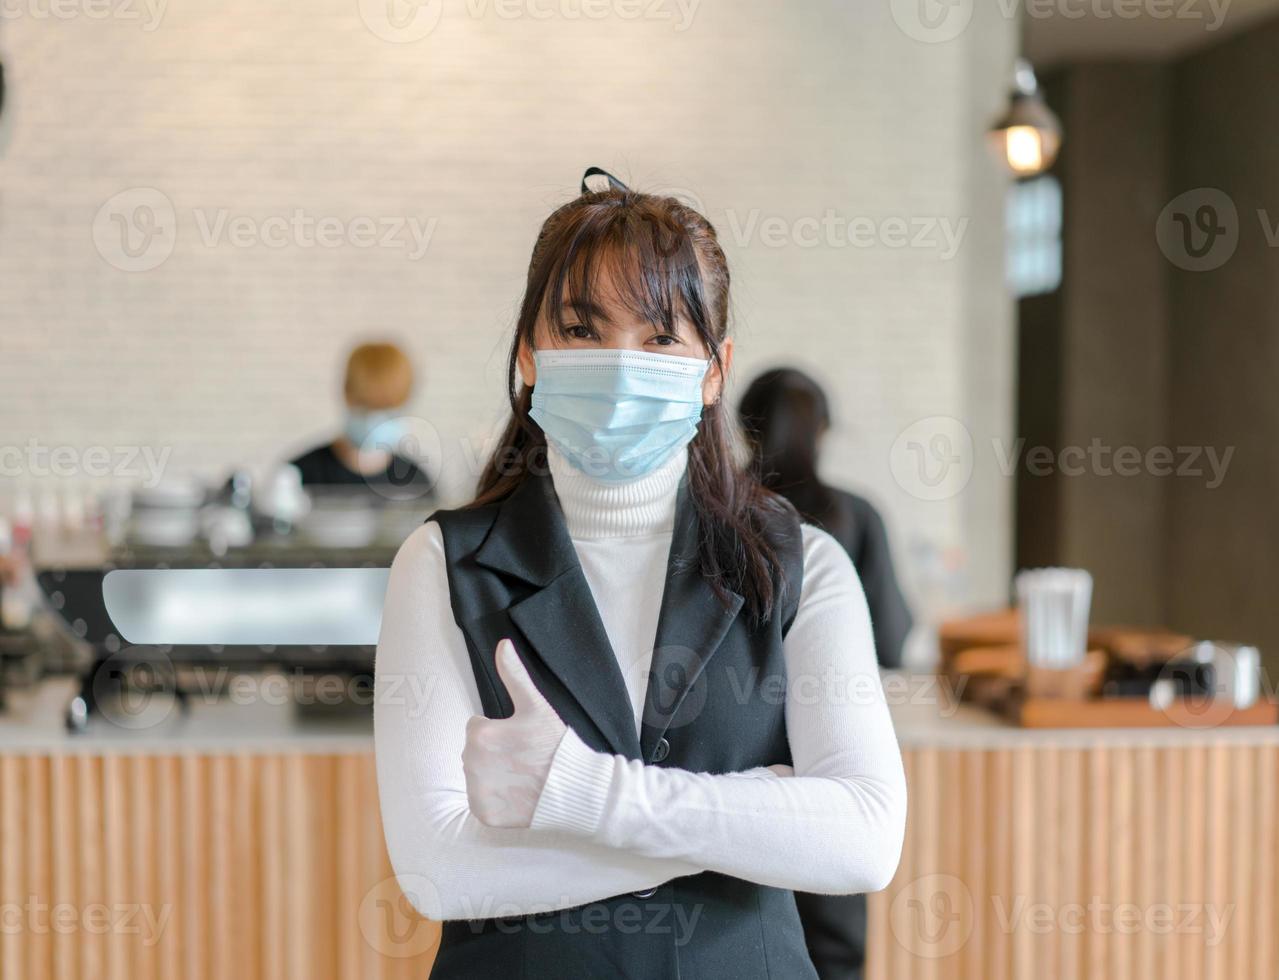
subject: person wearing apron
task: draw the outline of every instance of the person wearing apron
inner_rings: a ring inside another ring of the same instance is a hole
[[[846,895],[883,889],[895,874],[904,835],[906,792],[900,754],[878,676],[870,618],[853,566],[841,546],[760,485],[735,459],[733,418],[721,399],[734,351],[727,330],[729,272],[713,228],[702,215],[673,198],[640,194],[592,167],[608,186],[583,192],[546,219],[535,244],[509,362],[512,417],[480,476],[476,499],[461,509],[437,512],[404,543],[392,566],[376,663],[375,734],[379,792],[388,853],[405,893],[423,915],[445,923],[432,978],[816,978],[792,891]]]

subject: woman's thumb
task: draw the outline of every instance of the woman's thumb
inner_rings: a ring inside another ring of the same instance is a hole
[[[512,641],[504,638],[497,646],[495,657],[497,672],[511,699],[516,713],[542,706],[545,700],[534,684],[516,650]]]

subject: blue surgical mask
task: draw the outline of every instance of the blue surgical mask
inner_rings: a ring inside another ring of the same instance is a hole
[[[542,429],[550,443],[578,470],[600,482],[619,483],[637,479],[660,467],[694,438],[702,412],[702,382],[710,364],[707,360],[627,350],[568,349],[535,351],[536,378],[530,415]]]
[[[345,417],[343,431],[347,439],[356,446],[372,450],[394,451],[399,440],[404,433],[403,426],[394,412],[383,410],[379,411],[349,408]],[[365,446],[372,438],[374,443]]]

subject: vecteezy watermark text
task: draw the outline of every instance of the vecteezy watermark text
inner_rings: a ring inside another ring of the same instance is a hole
[[[460,15],[475,21],[492,18],[502,21],[597,21],[611,18],[625,22],[637,21],[669,23],[674,32],[685,32],[691,25],[702,0],[450,0],[448,12],[450,19]],[[399,44],[421,41],[436,30],[445,17],[445,0],[356,0],[360,17],[369,31],[383,41]]]
[[[425,256],[437,227],[438,218],[409,215],[358,215],[351,217],[318,214],[298,206],[289,212],[263,215],[236,214],[227,208],[193,208],[189,214],[201,246],[212,249],[225,245],[234,248],[297,249],[375,248],[400,251],[412,262]],[[99,207],[92,224],[92,239],[99,254],[112,266],[126,272],[142,272],[157,268],[171,256],[179,239],[179,214],[171,199],[157,188],[135,187],[116,193]]]
[[[1223,26],[1232,0],[997,0],[998,15],[1010,20],[1021,16],[1033,20],[1055,19],[1073,21],[1083,18],[1099,21],[1147,19],[1153,21],[1175,20],[1200,24],[1205,32],[1215,32]],[[973,19],[975,0],[889,0],[892,16],[901,32],[916,41],[933,44],[951,41],[963,34]]]
[[[536,20],[548,20],[556,18],[567,20],[600,20],[611,18],[627,21],[670,21],[673,30],[680,32],[687,30],[691,25],[701,0],[466,0],[466,8],[469,16],[474,19],[484,18],[491,11],[498,19],[511,20],[525,18]]]
[[[462,901],[465,917],[476,922],[477,930],[487,920],[496,920],[494,924],[499,931],[513,933],[524,931],[535,934],[602,935],[613,933],[625,935],[670,935],[676,947],[687,945],[705,908],[700,904],[688,904],[677,902],[641,899],[575,906],[570,896],[563,896],[556,905],[573,907],[556,908],[549,903],[530,911],[518,905],[497,902],[488,898],[478,904],[465,897]]]
[[[157,907],[147,903],[91,903],[81,906],[70,903],[50,903],[30,895],[22,902],[8,902],[0,904],[0,935],[69,935],[79,933],[95,935],[138,935],[144,946],[151,947],[158,942],[172,914],[173,906],[167,903]]]
[[[1112,445],[1094,436],[1087,445],[1029,446],[1022,437],[1010,443],[996,437],[989,442],[995,465],[1002,476],[1011,477],[1021,468],[1028,476],[1040,478],[1058,475],[1066,477],[1089,476],[1107,478],[1130,478],[1144,475],[1163,478],[1202,479],[1207,490],[1217,489],[1224,481],[1235,452],[1235,446],[1161,445],[1142,447],[1131,445]],[[896,437],[889,451],[889,466],[897,485],[919,500],[938,501],[953,498],[966,487],[974,471],[978,454],[972,435],[964,424],[951,416],[933,416],[913,422]]]
[[[862,215],[846,216],[833,209],[826,209],[820,216],[810,215],[791,219],[775,215],[764,216],[758,207],[744,213],[729,207],[721,224],[738,247],[746,247],[757,241],[766,248],[864,248],[882,247],[893,249],[932,250],[948,261],[958,253],[970,221],[966,216],[953,220],[946,216],[890,216],[878,218]]]
[[[1143,932],[1158,935],[1203,935],[1205,946],[1212,947],[1222,942],[1235,909],[1234,903],[1223,906],[1199,903],[1156,903],[1142,906],[1134,903],[1108,902],[1095,895],[1087,903],[1065,903],[1057,905],[1046,902],[1032,902],[1024,896],[1018,896],[1009,904],[1003,896],[995,895],[990,898],[999,931],[1009,935],[1019,932],[1037,935],[1056,933],[1067,935],[1102,935],[1109,934],[1132,935]]]
[[[917,958],[938,959],[953,955],[965,947],[976,929],[982,912],[999,935],[1133,935],[1137,934],[1199,936],[1208,949],[1219,945],[1225,938],[1236,908],[1234,903],[1222,905],[1201,902],[1163,903],[1112,902],[1096,894],[1083,901],[1046,902],[1024,894],[1006,895],[990,894],[981,902],[961,877],[933,872],[897,886],[888,914],[891,931],[899,944]]]
[[[1094,437],[1087,446],[1072,445],[1056,450],[1046,446],[1026,447],[1026,439],[1017,439],[1008,447],[999,438],[992,441],[1001,472],[1006,476],[1012,476],[1022,459],[1028,475],[1044,477],[1059,473],[1065,476],[1091,475],[1105,477],[1133,477],[1145,474],[1158,477],[1201,478],[1207,476],[1206,489],[1216,489],[1224,480],[1235,450],[1233,445],[1220,450],[1213,446],[1155,446],[1144,449],[1131,445],[1113,447]]]
[[[67,478],[103,478],[110,477],[142,481],[143,487],[152,488],[159,483],[172,450],[170,446],[97,446],[79,447],[68,445],[48,446],[33,438],[22,445],[0,445],[0,477]]]
[[[167,0],[0,0],[0,20],[13,20],[24,18],[35,21],[48,20],[59,20],[64,21],[78,19],[132,21],[140,22],[142,32],[151,33],[160,27],[167,7]]]
[[[346,220],[331,216],[315,216],[298,207],[289,216],[275,215],[260,219],[249,215],[233,215],[225,208],[214,210],[196,209],[192,212],[202,244],[212,249],[225,242],[236,248],[263,247],[277,249],[293,246],[303,248],[334,248],[338,247],[404,249],[409,260],[417,260],[426,253],[437,224],[437,218],[420,219],[413,216],[359,216]]]

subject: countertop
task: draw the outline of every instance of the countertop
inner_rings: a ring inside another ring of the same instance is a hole
[[[181,710],[169,695],[158,695],[125,708],[106,706],[92,718],[86,731],[72,732],[64,724],[66,708],[80,685],[69,678],[48,679],[29,689],[9,691],[7,708],[0,713],[0,754],[101,753],[158,754],[187,753],[211,754],[236,752],[314,754],[366,753],[372,750],[372,716],[367,706],[299,710],[291,698],[288,679],[279,675],[248,675],[244,685],[233,695],[214,698],[196,694],[189,699],[186,710]]]
[[[240,752],[322,754],[365,753],[372,751],[372,718],[368,705],[333,708],[322,705],[299,709],[291,697],[289,679],[276,675],[248,675],[236,683],[232,695],[213,698],[195,694],[184,712],[166,694],[133,704],[126,710],[107,706],[84,732],[69,732],[64,724],[65,710],[78,685],[69,678],[48,679],[29,689],[9,691],[7,708],[0,715],[0,754],[101,753],[151,754]],[[1043,746],[1068,747],[1164,746],[1215,743],[1268,745],[1279,744],[1279,726],[1214,728],[1024,730],[1008,724],[984,710],[968,704],[955,704],[947,694],[943,681],[933,675],[890,672],[883,676],[900,743],[906,748],[993,749]]]

